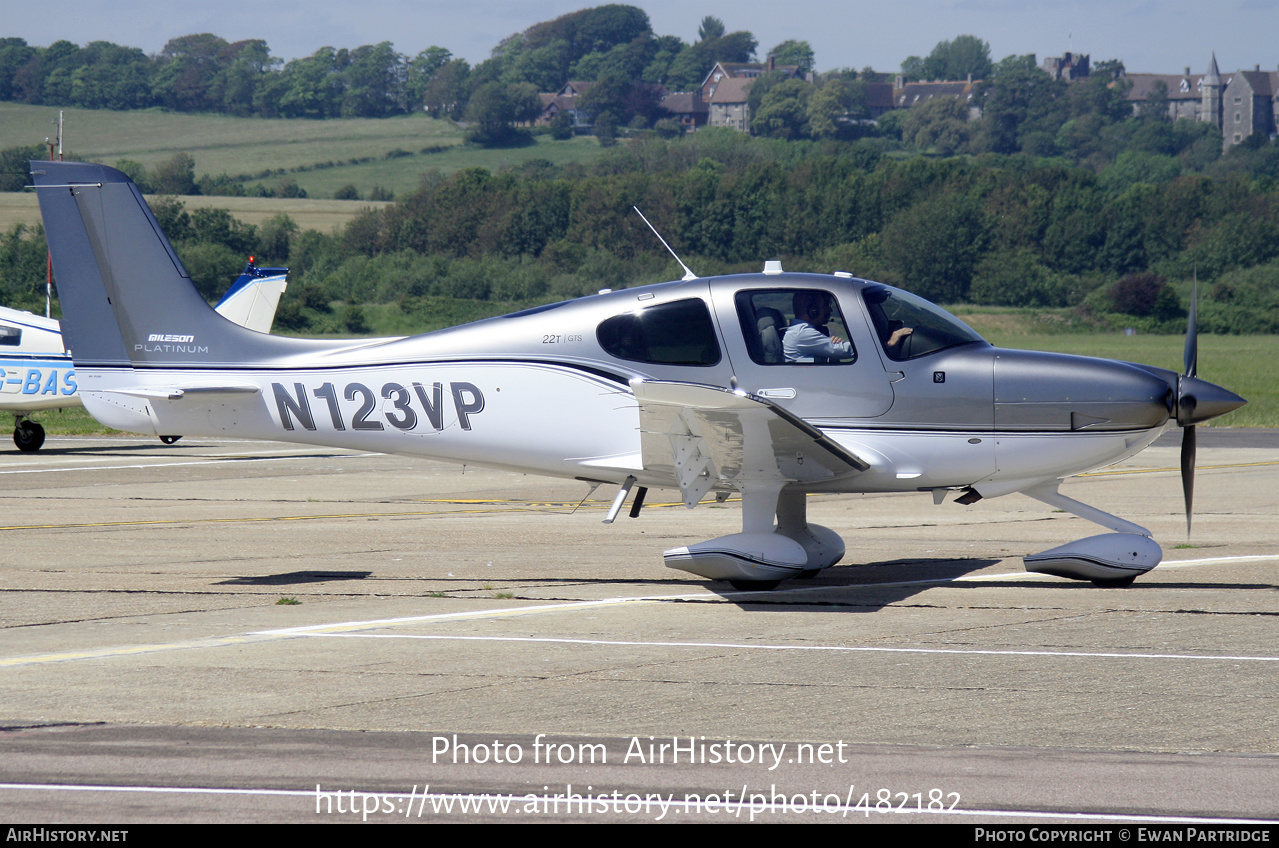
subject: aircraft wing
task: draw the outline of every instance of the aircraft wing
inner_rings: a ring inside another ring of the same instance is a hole
[[[826,437],[822,432],[768,400],[742,392],[694,384],[635,379],[630,384],[640,408],[641,452],[645,471],[669,474],[677,480],[686,506],[693,507],[716,484],[738,485],[768,481],[807,483],[854,475],[871,466]]]

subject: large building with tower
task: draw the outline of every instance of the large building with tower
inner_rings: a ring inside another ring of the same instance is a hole
[[[1222,132],[1223,153],[1256,133],[1274,138],[1279,116],[1279,70],[1263,72],[1258,64],[1253,70],[1222,75],[1214,52],[1206,74],[1191,74],[1188,67],[1182,75],[1131,73],[1124,75],[1130,86],[1127,96],[1135,111],[1153,100],[1163,99],[1170,119],[1193,119],[1211,123]]]

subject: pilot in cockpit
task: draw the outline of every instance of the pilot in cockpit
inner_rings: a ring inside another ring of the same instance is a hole
[[[832,309],[829,295],[823,291],[799,291],[794,295],[793,304],[795,320],[786,331],[783,340],[783,349],[786,363],[812,363],[836,361],[854,356],[851,342],[829,333],[826,324],[831,319]]]
[[[866,291],[866,303],[873,324],[886,352],[894,360],[909,358],[903,349],[905,340],[914,333],[914,328],[905,325],[903,321],[889,318],[884,309],[883,303],[891,297],[887,289],[880,287]]]

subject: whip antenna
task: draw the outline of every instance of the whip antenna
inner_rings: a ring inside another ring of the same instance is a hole
[[[633,206],[634,211],[639,215],[644,222],[685,271],[685,275],[681,279],[684,281],[698,279],[697,275],[689,269],[651,223],[636,206]]]

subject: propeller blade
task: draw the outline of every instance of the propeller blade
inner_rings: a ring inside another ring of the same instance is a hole
[[[1184,426],[1181,450],[1181,473],[1187,524],[1187,540],[1190,536],[1191,528],[1196,448],[1196,441],[1195,426]]]
[[[1197,274],[1193,287],[1189,313],[1184,355],[1184,376],[1195,377],[1197,370]]]

